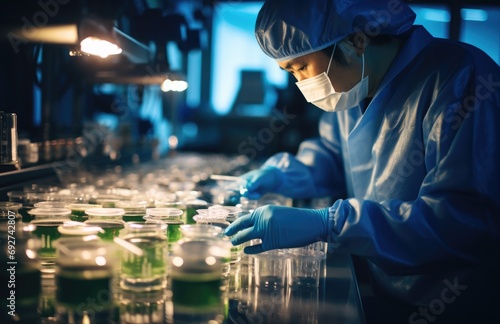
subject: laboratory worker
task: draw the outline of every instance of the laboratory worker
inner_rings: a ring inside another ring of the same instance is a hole
[[[411,306],[403,318],[410,323],[438,323],[446,318],[497,320],[500,316],[500,269],[498,263],[500,251],[500,68],[490,57],[476,47],[463,43],[434,37],[422,26],[414,24],[416,14],[402,0],[268,0],[263,4],[256,21],[255,36],[262,50],[282,68],[295,76],[297,86],[309,103],[325,111],[319,122],[319,137],[304,141],[295,154],[284,152],[272,156],[259,168],[241,176],[247,181],[248,196],[256,198],[271,191],[293,198],[332,197],[333,204],[322,209],[310,209],[268,205],[238,219],[227,228],[226,234],[231,235],[233,244],[240,244],[253,239],[261,239],[261,244],[246,247],[245,252],[251,254],[273,249],[299,247],[318,241],[329,242],[330,250],[346,251],[366,261],[375,292],[388,300]]]

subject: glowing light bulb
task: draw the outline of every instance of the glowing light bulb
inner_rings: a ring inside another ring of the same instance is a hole
[[[122,49],[116,45],[112,43],[102,39],[94,37],[88,37],[81,41],[80,45],[83,52],[93,55],[99,56],[105,58],[111,55],[116,55],[121,53]]]

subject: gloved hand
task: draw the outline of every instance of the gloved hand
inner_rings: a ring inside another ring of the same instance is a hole
[[[243,179],[247,181],[246,188],[247,191],[242,195],[251,199],[257,199],[261,196],[269,192],[272,192],[277,189],[281,186],[284,180],[284,174],[279,168],[271,166],[267,166],[262,168],[250,171],[240,176]]]
[[[224,233],[229,236],[235,235],[231,238],[232,245],[238,245],[250,240],[259,238],[262,240],[262,244],[246,247],[244,252],[248,254],[253,254],[275,249],[301,247],[319,241],[326,241],[328,234],[328,225],[329,213],[328,208],[322,209],[311,209],[287,207],[283,206],[266,205],[258,208],[251,214],[240,217],[227,227]]]

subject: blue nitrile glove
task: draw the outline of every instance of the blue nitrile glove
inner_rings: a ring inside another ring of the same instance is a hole
[[[240,217],[227,227],[224,233],[229,236],[232,236],[231,241],[233,245],[238,245],[250,240],[260,238],[263,244],[245,247],[244,253],[253,254],[275,249],[301,247],[319,241],[326,241],[328,234],[328,227],[329,213],[328,208],[322,209],[311,209],[287,207],[283,206],[266,205],[256,209],[253,213]]]
[[[247,181],[246,186],[246,191],[243,195],[251,199],[257,199],[261,196],[267,193],[272,192],[277,189],[281,186],[284,180],[284,174],[279,168],[271,166],[267,166],[262,168],[250,171],[239,177]]]

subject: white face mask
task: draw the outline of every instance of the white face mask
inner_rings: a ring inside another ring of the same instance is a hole
[[[346,110],[359,105],[359,103],[367,97],[368,93],[368,76],[364,77],[364,52],[362,55],[362,71],[361,80],[350,90],[346,92],[335,92],[334,88],[329,79],[328,74],[331,62],[337,45],[335,44],[330,60],[327,71],[311,78],[309,78],[295,83],[306,99],[307,101],[324,110],[330,112]]]

